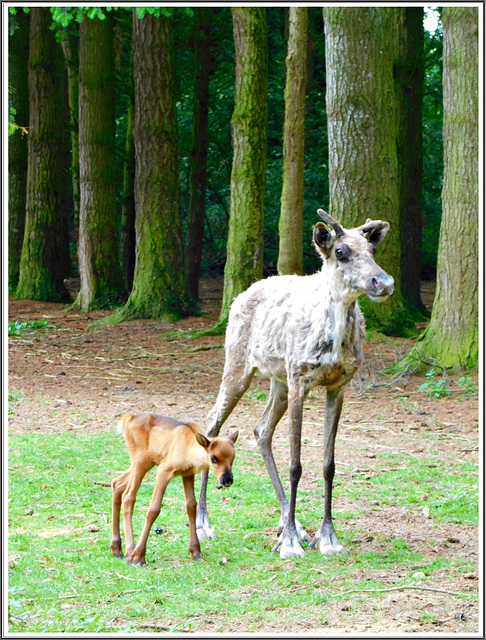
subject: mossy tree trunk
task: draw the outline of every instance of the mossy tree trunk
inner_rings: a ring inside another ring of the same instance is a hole
[[[117,218],[115,174],[115,83],[113,49],[113,16],[109,13],[105,19],[83,17],[80,27],[79,70],[79,134],[80,186],[80,214],[78,255],[80,278],[80,291],[73,306],[83,312],[96,308],[107,308],[119,303],[123,292],[121,273],[118,257]]]
[[[456,369],[478,366],[478,218],[479,211],[478,188],[478,9],[474,7],[447,7],[443,8],[442,15],[444,42],[443,56],[444,118],[443,132],[444,154],[444,184],[442,194],[442,219],[438,252],[437,285],[431,320],[424,337],[417,346],[421,358],[437,360],[444,367]]]
[[[233,158],[231,178],[230,218],[227,245],[227,260],[225,265],[223,299],[218,326],[225,327],[231,303],[235,297],[263,276],[263,240],[265,173],[268,112],[267,99],[268,65],[266,8],[239,7],[232,10],[236,65],[235,74],[235,104],[231,122],[232,130]]]
[[[26,193],[28,157],[28,147],[27,136],[23,130],[18,129],[8,138],[8,284],[10,290],[15,291],[19,277],[19,267],[25,223]],[[16,29],[10,38],[8,63],[9,105],[15,109],[15,116],[14,120],[16,124],[27,129],[29,124],[29,100],[28,77],[29,43],[29,15],[19,10],[15,16]]]
[[[135,175],[135,151],[133,135],[134,117],[135,109],[134,98],[133,78],[131,72],[126,85],[127,109],[127,125],[125,145],[125,153],[123,165],[123,190],[121,208],[120,239],[120,261],[124,286],[129,293],[132,289],[135,266],[136,238],[135,225],[135,195],[134,191]],[[133,48],[130,57],[131,63],[129,67],[133,68]]]
[[[79,104],[78,100],[79,94],[78,74],[79,62],[78,50],[79,42],[78,37],[73,34],[71,30],[61,31],[61,42],[67,69],[69,112],[69,126],[71,141],[71,180],[73,211],[73,240],[77,246],[79,227],[80,195],[79,162],[79,124],[78,120]]]
[[[16,297],[21,299],[48,300],[56,301],[70,298],[62,280],[70,275],[68,227],[69,220],[68,197],[68,180],[66,151],[67,147],[66,104],[66,77],[60,46],[56,43],[54,33],[50,28],[51,22],[50,9],[42,7],[33,7],[30,11],[30,47],[28,77],[29,99],[28,167],[26,201],[26,217]]]
[[[394,67],[399,109],[399,122],[397,148],[398,155],[401,256],[401,279],[402,293],[406,304],[413,317],[419,320],[430,315],[422,301],[420,289],[421,282],[422,208],[421,200],[423,164],[422,135],[422,107],[424,84],[424,43],[423,22],[424,12],[422,7],[400,7],[395,10],[398,23],[398,54]]]
[[[135,104],[134,132],[135,160],[136,262],[132,291],[124,308],[112,318],[113,322],[135,317],[173,319],[185,314],[191,309],[186,276],[179,205],[179,186],[177,156],[177,136],[174,85],[175,75],[171,17],[146,15],[139,20],[134,9],[133,20],[133,69]]]
[[[395,292],[384,304],[376,304],[362,297],[360,303],[367,319],[368,328],[395,335],[409,335],[417,330],[406,307],[401,290],[401,254],[399,208],[399,178],[397,152],[398,110],[393,71],[393,65],[397,55],[398,36],[395,9],[388,7],[325,7],[323,11],[326,43],[327,117],[328,121],[330,214],[345,227],[350,228],[364,224],[367,218],[387,220],[390,224],[390,231],[378,250],[377,263],[395,279]]]
[[[278,270],[280,274],[303,274],[303,220],[304,198],[304,133],[307,59],[308,41],[308,7],[289,7],[289,33],[286,62],[285,108],[283,139],[283,178],[279,224],[279,239]]]
[[[210,54],[211,31],[210,24],[210,8],[196,8],[196,22],[194,38],[194,96],[193,119],[193,146],[191,158],[191,172],[187,258],[188,285],[191,296],[197,300],[199,296],[199,282],[204,236],[206,187],[207,181],[207,171],[206,167],[209,137],[208,132],[209,97],[209,82],[211,61]]]

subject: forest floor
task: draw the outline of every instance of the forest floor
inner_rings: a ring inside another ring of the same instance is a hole
[[[218,317],[222,282],[202,280],[203,315],[168,325],[154,320],[133,321],[113,326],[89,326],[94,321],[108,314],[105,310],[79,315],[61,304],[26,301],[9,301],[9,321],[26,322],[48,320],[47,327],[9,339],[8,367],[9,389],[22,389],[23,401],[17,404],[8,424],[13,432],[84,430],[95,433],[112,429],[120,415],[129,412],[155,412],[181,418],[187,417],[203,425],[218,392],[224,361],[223,336],[196,338],[162,336],[165,331],[209,328]],[[378,452],[402,452],[404,466],[408,458],[427,459],[432,432],[439,460],[450,460],[478,463],[478,395],[467,395],[455,380],[450,380],[450,396],[436,399],[419,390],[425,379],[416,375],[386,376],[383,371],[410,349],[414,341],[376,336],[366,342],[365,364],[355,377],[347,393],[336,446],[337,470],[362,483],[373,474]],[[377,612],[375,600],[360,604],[360,616],[345,623],[336,608],[334,632],[418,632],[417,611],[422,609],[436,619],[436,632],[475,632],[478,628],[478,612],[473,605],[452,605],[446,593],[452,588],[447,574],[434,573],[435,592],[389,592]],[[386,509],[364,508],[359,524],[374,532],[387,532],[433,557],[439,543],[449,556],[469,560],[474,570],[454,578],[453,590],[469,591],[478,589],[478,527],[458,522],[434,522],[426,508],[410,512],[392,504]],[[308,465],[309,460],[322,460],[321,440],[325,389],[314,391],[306,405],[303,429],[303,475],[300,487],[312,487],[319,465]],[[253,429],[263,410],[268,381],[257,377],[229,419],[224,434],[236,425],[240,430],[238,457],[255,448]],[[288,451],[285,447],[287,424],[285,417],[275,434],[276,463],[288,470]],[[424,295],[430,306],[433,293],[430,283],[424,283]],[[262,629],[262,631],[292,633],[292,629]],[[372,540],[363,540],[360,548],[372,548]],[[299,634],[316,631],[299,627]],[[472,379],[477,385],[477,372],[471,372]],[[348,508],[344,498],[338,508]],[[245,631],[236,627],[229,632]]]

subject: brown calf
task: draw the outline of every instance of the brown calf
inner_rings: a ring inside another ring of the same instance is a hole
[[[218,488],[230,486],[233,481],[232,466],[235,455],[234,447],[238,434],[237,430],[229,437],[206,438],[197,424],[190,422],[182,422],[168,417],[156,415],[124,415],[118,425],[118,431],[124,434],[131,461],[130,468],[111,482],[113,494],[112,539],[110,545],[113,555],[119,558],[123,558],[120,533],[120,508],[123,503],[123,514],[126,543],[126,557],[129,564],[144,564],[147,539],[152,526],[160,512],[162,500],[168,483],[176,476],[182,476],[189,520],[190,534],[189,551],[195,560],[201,560],[201,553],[195,523],[197,505],[194,493],[194,475],[210,468],[219,480]],[[147,513],[145,525],[138,543],[135,547],[132,526],[132,515],[137,492],[146,473],[156,465],[158,466],[153,496]]]

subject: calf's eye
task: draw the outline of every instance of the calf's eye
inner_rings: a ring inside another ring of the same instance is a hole
[[[211,456],[211,463],[216,464],[218,463],[218,459],[214,456]]]

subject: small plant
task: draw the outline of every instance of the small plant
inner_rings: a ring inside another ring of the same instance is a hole
[[[23,389],[19,388],[12,388],[8,390],[8,415],[12,415],[14,412],[10,406],[24,400]]]
[[[48,323],[48,319],[40,321],[23,322],[13,321],[9,322],[8,327],[8,336],[20,336],[26,331],[45,327]]]
[[[478,384],[470,377],[463,377],[459,379],[458,384],[463,388],[467,395],[478,395]]]
[[[246,396],[251,400],[266,400],[267,396],[266,392],[262,390],[261,389],[259,384],[257,384],[255,388],[253,390],[249,390],[246,392]]]
[[[429,397],[435,398],[440,399],[438,398],[449,396],[451,392],[447,385],[447,382],[445,378],[441,378],[439,381],[431,379],[438,375],[439,372],[435,368],[431,368],[424,376],[428,379],[419,387],[419,391],[425,391]]]

